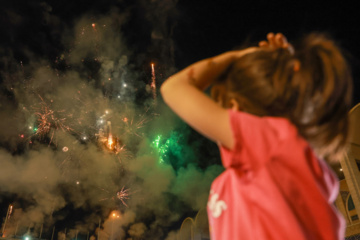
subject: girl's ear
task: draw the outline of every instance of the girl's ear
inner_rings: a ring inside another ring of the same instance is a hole
[[[243,109],[240,109],[239,103],[233,98],[231,98],[230,103],[231,109],[234,111],[239,111]]]

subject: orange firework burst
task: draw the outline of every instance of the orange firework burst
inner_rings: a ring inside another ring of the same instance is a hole
[[[125,202],[124,200],[127,199],[129,199],[129,194],[131,194],[127,192],[131,189],[124,189],[124,185],[121,190],[118,192],[117,193],[117,197],[127,208],[128,206]]]
[[[39,95],[40,100],[41,98],[40,107],[34,107],[35,111],[36,110],[35,114],[37,117],[37,128],[34,128],[35,132],[36,131],[35,135],[40,135],[38,136],[44,137],[50,133],[51,133],[50,139],[50,143],[52,142],[55,132],[55,131],[60,129],[64,131],[73,131],[73,129],[69,127],[69,126],[65,124],[66,120],[65,113],[64,115],[65,110],[56,111],[52,110],[50,106],[45,102],[43,98]],[[63,118],[58,116],[63,115]]]
[[[123,186],[121,190],[117,192],[116,193],[116,198],[112,193],[112,196],[110,197],[103,198],[98,201],[112,200],[116,200],[117,199],[121,201],[124,206],[128,207],[128,206],[125,201],[126,200],[130,199],[129,196],[135,192],[129,193],[130,189],[125,189],[125,186]],[[99,188],[103,191],[109,194],[111,192],[103,188]]]
[[[137,116],[133,114],[131,114],[122,118],[124,125],[118,128],[122,129],[125,132],[122,134],[133,134],[138,137],[143,137],[144,134],[142,133],[140,129],[146,126],[144,125],[153,119],[152,118],[146,115],[149,115],[148,112],[150,108],[147,108],[144,113],[140,114]],[[156,114],[151,114],[154,115]]]

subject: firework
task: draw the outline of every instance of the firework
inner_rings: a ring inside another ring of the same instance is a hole
[[[152,73],[151,83],[151,87],[153,95],[153,98],[156,99],[156,81],[155,74],[154,63],[151,63]]]
[[[80,72],[76,76],[89,78],[82,82],[76,80],[74,87],[59,88],[61,91],[52,90],[59,84],[53,84],[53,79],[49,77],[50,86],[45,89],[32,87],[40,94],[23,99],[35,99],[35,101],[23,103],[27,108],[24,114],[26,121],[32,124],[26,124],[25,138],[30,136],[31,140],[39,140],[39,144],[46,145],[58,145],[51,150],[57,151],[54,160],[61,176],[61,184],[84,192],[95,185],[86,183],[87,174],[97,171],[101,174],[106,173],[106,181],[98,181],[111,191],[102,192],[96,185],[94,191],[102,197],[95,197],[96,201],[103,197],[100,201],[108,199],[119,207],[131,205],[129,201],[133,198],[134,187],[127,184],[133,178],[127,178],[129,169],[123,166],[132,159],[140,147],[138,145],[141,139],[145,134],[146,125],[155,115],[153,106],[142,108],[127,101],[126,91],[133,91],[133,82],[129,80],[123,81],[122,72],[115,72],[117,58],[113,59],[100,53],[105,45],[100,41],[103,35],[105,25],[100,22],[88,22],[79,29],[81,34],[75,44],[75,48],[56,59],[55,70],[59,80],[63,80],[62,73],[67,77],[67,68],[71,69],[71,73],[80,69],[88,70],[93,57],[97,61],[96,66],[104,66],[105,71],[99,70]],[[146,85],[148,91],[150,86],[152,93],[148,92],[150,98],[156,99],[156,76],[154,64],[151,63],[151,83]],[[98,95],[99,85],[88,84],[90,80],[98,83],[99,79],[109,83],[109,90],[106,85],[102,87],[105,93]],[[95,48],[88,54],[83,56],[77,50],[76,46],[80,45],[80,51],[84,43],[86,48]],[[116,63],[114,69],[107,69],[104,61],[108,59]],[[110,160],[97,169],[97,159],[102,159],[101,154],[106,155],[103,159]],[[109,166],[126,172],[120,175],[117,171],[103,171],[102,168],[109,168]],[[116,103],[112,97],[107,98],[106,91],[112,91],[112,95],[118,92]],[[96,150],[96,161],[92,161],[91,155],[84,152]],[[52,211],[57,211],[58,203],[54,203]],[[164,145],[164,153],[168,147],[161,141],[159,146]],[[126,111],[116,112],[125,105]],[[24,138],[23,132],[19,132],[20,138]],[[54,101],[44,96],[53,96]],[[93,143],[98,144],[98,149],[94,148]],[[7,219],[10,219],[12,206]],[[122,67],[126,63],[118,64]],[[118,163],[116,159],[122,159]],[[86,193],[85,197],[91,196]],[[34,143],[33,148],[37,148]],[[64,134],[58,130],[64,131]],[[65,59],[69,56],[69,60]],[[111,74],[107,74],[108,70]],[[122,184],[126,183],[126,187]]]
[[[107,142],[107,146],[111,151],[114,147],[113,146],[114,141],[113,143],[113,138],[111,133],[110,132]]]
[[[118,192],[117,193],[116,197],[127,207],[129,206],[126,204],[124,200],[129,199],[129,194],[131,194],[127,192],[131,189],[124,189],[124,185],[121,190]]]
[[[147,108],[143,114],[139,114],[138,117],[134,116],[135,115],[126,116],[122,117],[122,122],[123,120],[124,125],[123,127],[119,127],[123,130],[124,134],[132,134],[138,137],[143,137],[144,134],[142,133],[140,129],[144,127],[146,123],[148,123],[153,118],[146,116],[149,114],[147,114],[150,108]]]
[[[129,192],[131,190],[129,189],[125,189],[125,186],[123,186],[120,191],[116,192],[116,196],[113,195],[110,197],[103,198],[98,201],[112,200],[116,200],[117,199],[121,201],[124,206],[128,207],[128,206],[125,201],[129,199],[129,195],[133,194]],[[109,194],[111,193],[107,190],[103,188],[99,188],[103,191]]]
[[[72,128],[65,124],[67,119],[65,114],[65,110],[56,111],[52,109],[50,105],[45,102],[43,98],[39,95],[38,95],[41,101],[40,103],[40,107],[34,107],[35,111],[35,115],[37,118],[37,127],[34,127],[33,130],[36,133],[33,135],[41,136],[39,137],[43,138],[49,134],[50,134],[50,144],[53,140],[56,130],[68,131],[69,132],[74,131]]]
[[[182,149],[179,143],[181,136],[179,133],[174,131],[175,132],[172,132],[169,138],[165,139],[164,139],[162,135],[157,135],[155,139],[154,139],[152,143],[152,147],[158,152],[159,159],[158,163],[163,164],[168,161],[168,154],[171,153],[174,157],[178,157],[180,158],[182,153]]]
[[[107,121],[106,127],[105,128],[105,132],[103,128],[99,128],[99,132],[94,135],[97,137],[98,141],[99,144],[103,146],[108,150],[117,154],[120,152],[125,151],[124,149],[125,145],[117,138],[112,135],[111,125],[111,121]],[[103,119],[101,119],[100,121],[101,125],[103,123]]]
[[[159,163],[163,164],[165,161],[164,162],[164,157],[166,157],[166,154],[168,150],[168,146],[166,145],[162,145],[160,144],[162,136],[160,135],[158,135],[152,143],[153,147],[158,150],[159,156]]]
[[[13,209],[13,207],[11,204],[9,207],[9,212],[8,219],[10,219]]]

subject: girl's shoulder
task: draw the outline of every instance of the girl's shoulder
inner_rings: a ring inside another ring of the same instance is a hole
[[[246,112],[229,110],[230,117],[231,121],[231,125],[233,126],[233,130],[241,131],[244,133],[249,131],[249,134],[260,131],[263,134],[267,134],[275,135],[279,140],[284,139],[298,135],[298,131],[295,125],[288,119],[283,117],[265,116],[259,116],[251,114]]]

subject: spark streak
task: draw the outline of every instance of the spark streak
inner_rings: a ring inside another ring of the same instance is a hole
[[[151,87],[153,95],[153,98],[156,99],[156,79],[155,74],[154,63],[151,63],[152,71],[152,78]]]
[[[110,133],[108,138],[107,145],[110,150],[114,149],[113,148],[112,144],[113,146],[113,143],[112,134]]]
[[[11,205],[9,205],[6,217],[5,216],[5,220],[3,226],[2,233],[2,237],[5,237],[6,235],[5,233],[7,220],[10,219],[10,216],[12,212],[13,206]]]

